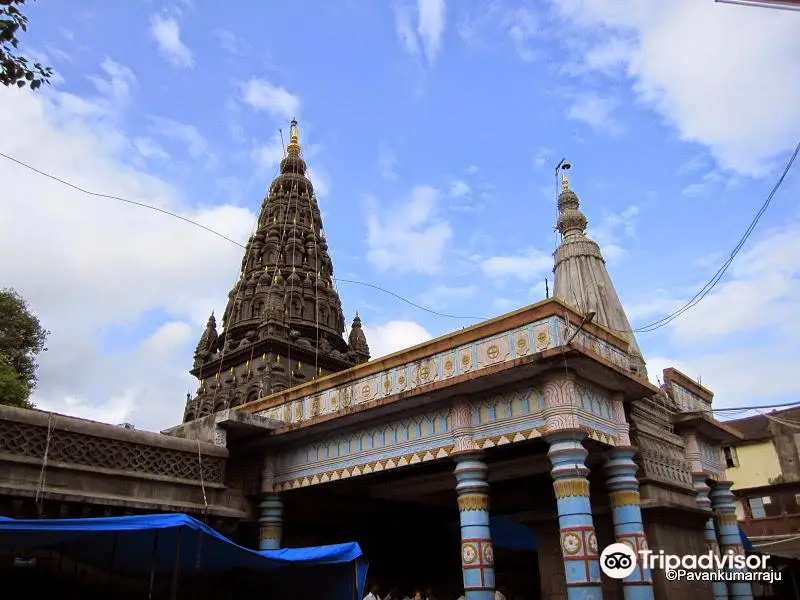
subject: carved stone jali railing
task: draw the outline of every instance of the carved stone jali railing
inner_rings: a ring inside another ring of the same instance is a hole
[[[0,406],[0,496],[15,498],[43,498],[51,501],[74,504],[115,506],[128,510],[189,512],[241,518],[248,512],[244,500],[225,488],[225,467],[229,450],[211,444],[154,433],[129,429],[45,412]]]
[[[131,474],[145,474],[190,481],[201,481],[210,484],[223,482],[224,470],[224,457],[200,455],[197,451],[183,451],[56,429],[51,430],[48,443],[48,429],[40,426],[10,421],[0,421],[0,454],[43,460],[46,452],[48,464],[59,463],[121,471]]]

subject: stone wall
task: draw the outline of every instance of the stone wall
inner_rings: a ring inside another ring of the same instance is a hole
[[[704,554],[708,551],[704,536],[704,524],[709,515],[698,515],[694,519],[682,512],[679,520],[674,513],[661,513],[646,510],[644,514],[645,530],[650,548],[656,553],[662,550],[666,553],[680,556],[687,555]],[[662,570],[654,569],[652,573],[655,598],[690,598],[694,600],[714,600],[712,584],[706,582],[668,581]]]
[[[39,411],[0,406],[0,496],[7,498],[33,498],[58,502],[109,506],[135,510],[181,512],[238,518],[247,517],[247,506],[240,494],[229,492],[224,485],[227,449],[196,441],[192,441]]]

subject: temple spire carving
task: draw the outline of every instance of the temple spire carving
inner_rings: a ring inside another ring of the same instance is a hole
[[[246,245],[238,280],[230,290],[219,334],[213,312],[196,348],[192,372],[200,381],[198,392],[187,404],[184,420],[188,421],[227,408],[231,408],[317,377],[345,369],[369,359],[369,351],[360,320],[350,335],[353,347],[344,339],[345,323],[341,301],[333,283],[334,270],[323,228],[319,206],[302,152],[297,119],[292,119],[289,140],[276,177],[272,182],[262,203],[256,229]]]
[[[594,322],[606,327],[629,343],[629,352],[631,359],[631,370],[643,377],[647,378],[646,365],[634,333],[607,270],[605,261],[597,243],[586,236],[588,221],[581,209],[578,196],[570,187],[566,174],[562,174],[562,190],[558,198],[558,216],[556,226],[562,237],[561,242],[554,253],[554,296],[583,314],[595,311]]]
[[[355,357],[355,362],[358,363],[368,362],[370,358],[370,353],[365,334],[363,330],[361,320],[357,311],[356,313],[351,328],[348,340],[348,344],[352,353]]]

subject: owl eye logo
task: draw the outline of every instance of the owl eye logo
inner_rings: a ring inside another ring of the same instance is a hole
[[[623,579],[631,575],[636,567],[636,554],[632,548],[626,544],[620,543],[616,543],[610,545],[604,549],[600,557],[600,567],[604,574],[613,579]]]

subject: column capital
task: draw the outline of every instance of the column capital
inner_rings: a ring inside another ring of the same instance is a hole
[[[485,452],[477,447],[474,449],[455,451],[451,452],[450,456],[457,464],[472,460],[483,461],[485,457]]]
[[[547,442],[552,445],[552,444],[564,441],[573,441],[582,442],[587,436],[586,432],[578,428],[571,428],[546,433],[543,439]]]
[[[639,451],[636,447],[628,445],[620,445],[611,448],[606,451],[606,456],[608,461],[620,458],[628,458],[632,460]]]

